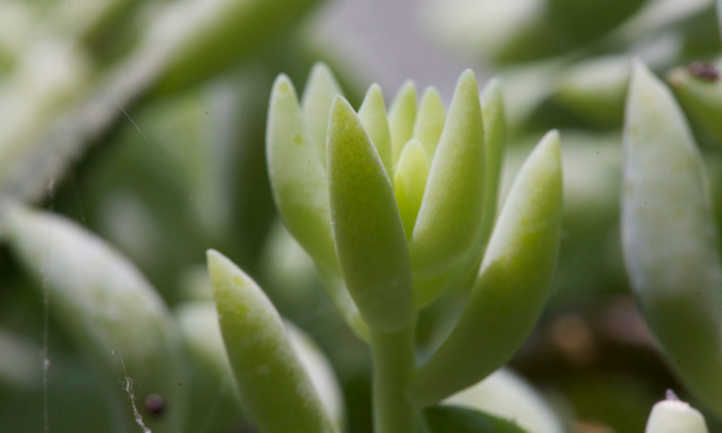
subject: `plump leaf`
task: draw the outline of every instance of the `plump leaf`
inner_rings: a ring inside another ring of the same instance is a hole
[[[210,250],[208,254],[208,267],[213,287],[220,328],[233,372],[241,395],[242,403],[254,421],[264,433],[285,433],[290,432],[319,433],[335,431],[324,409],[317,392],[290,342],[282,320],[271,303],[257,284],[229,260],[218,252]]]
[[[674,368],[692,392],[718,414],[722,414],[722,333],[722,275],[717,247],[717,235],[709,198],[706,174],[698,151],[680,110],[670,92],[640,63],[635,63],[633,70],[627,103],[624,133],[624,183],[622,205],[622,237],[625,262],[632,287],[640,303],[646,320]]]
[[[284,74],[276,79],[272,91],[267,123],[266,142],[266,151],[269,175],[274,199],[285,225],[289,231],[314,260],[325,282],[324,287],[346,320],[359,335],[363,335],[365,327],[350,296],[339,279],[340,270],[337,261],[330,219],[328,180],[320,159],[318,143],[308,138],[304,125],[304,115],[299,105],[293,85]],[[315,75],[325,76],[324,68],[319,66]],[[310,107],[321,104],[306,102],[306,107]],[[308,96],[306,101],[315,100],[316,96]],[[307,95],[316,93],[309,90]]]
[[[415,85],[412,81],[406,81],[398,91],[390,108],[388,117],[390,129],[392,148],[392,160],[394,167],[400,156],[402,150],[407,141],[412,137],[416,114],[417,104],[417,93]]]
[[[512,421],[520,427],[536,433],[565,433],[566,429],[563,422],[543,396],[529,383],[509,369],[501,368],[480,382],[455,394],[443,401],[443,404],[459,406],[482,411],[495,416]]]
[[[2,216],[3,233],[15,255],[36,279],[48,298],[48,311],[69,334],[78,348],[86,353],[97,366],[112,374],[123,386],[116,389],[129,425],[136,423],[126,392],[132,392],[133,404],[141,410],[144,401],[150,394],[157,394],[165,400],[167,408],[162,417],[143,416],[144,423],[155,432],[176,432],[181,430],[186,395],[183,388],[176,385],[185,379],[181,367],[181,344],[178,332],[162,300],[134,266],[104,242],[66,219],[55,215],[3,203]]]
[[[435,406],[424,409],[423,413],[423,417],[428,433],[526,433],[526,431],[512,422],[477,410],[453,406]]]
[[[414,138],[407,143],[402,152],[397,166],[393,184],[395,196],[404,228],[407,238],[411,237],[418,212],[422,201],[429,170],[430,163],[427,153],[419,140]]]
[[[424,306],[437,297],[445,287],[437,281],[458,270],[469,258],[474,248],[481,240],[485,164],[483,148],[483,129],[478,87],[473,72],[467,69],[459,79],[439,144],[433,159],[426,188],[411,239],[411,255],[414,274],[414,286],[417,306]]]
[[[415,122],[412,136],[421,142],[429,157],[433,157],[444,127],[445,117],[445,109],[439,93],[435,88],[429,87],[425,91],[422,97],[417,116]]]
[[[532,329],[549,295],[549,284],[555,266],[558,251],[562,202],[562,174],[559,135],[554,131],[547,134],[528,158],[517,177],[506,201],[489,243],[485,256],[463,313],[446,341],[417,372],[411,394],[419,405],[432,404],[479,381],[506,362]]]
[[[343,94],[332,73],[328,67],[322,63],[316,63],[312,69],[304,90],[302,105],[303,117],[306,130],[306,136],[310,143],[317,147],[322,166],[326,166],[326,137],[328,126],[329,112],[334,96]]]
[[[721,72],[713,65],[698,64],[685,68],[677,68],[668,75],[668,81],[678,100],[691,122],[697,126],[715,139],[718,145],[722,145],[722,104],[722,79],[714,76]],[[698,75],[693,75],[692,70],[695,70]],[[705,77],[705,73],[713,75]]]
[[[392,179],[394,175],[393,172],[391,139],[386,113],[386,108],[384,102],[381,87],[377,84],[373,84],[368,90],[363,102],[359,110],[359,117],[363,126],[376,149],[382,162],[388,176]]]
[[[328,148],[328,171],[332,219],[338,257],[347,286],[363,317],[371,328],[384,331],[396,330],[410,322],[413,315],[413,307],[408,249],[392,188],[379,156],[365,132],[358,117],[349,104],[343,98],[337,98],[332,107],[329,129]]]
[[[645,433],[707,433],[708,431],[705,420],[701,413],[684,402],[672,399],[668,399],[655,404],[650,415],[646,426]]]

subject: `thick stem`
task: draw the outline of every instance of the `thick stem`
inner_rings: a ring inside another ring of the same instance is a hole
[[[408,386],[412,377],[414,365],[414,324],[412,323],[398,331],[387,333],[371,331],[371,348],[374,372],[373,383],[373,402],[375,433],[415,433],[415,409],[408,394]]]

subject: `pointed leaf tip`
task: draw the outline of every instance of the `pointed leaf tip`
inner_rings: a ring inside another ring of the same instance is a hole
[[[372,84],[369,88],[362,104],[359,110],[359,117],[363,126],[368,134],[376,149],[382,161],[387,174],[391,179],[393,169],[390,131],[386,114],[386,109],[381,88],[378,84]]]
[[[478,87],[473,72],[466,70],[459,78],[435,155],[433,159],[425,192],[413,232],[411,243],[411,253],[418,307],[430,302],[446,289],[447,282],[440,283],[440,279],[447,280],[467,266],[472,260],[477,245],[482,242],[484,185],[485,181],[485,166],[483,129]]]
[[[722,310],[722,274],[714,209],[710,200],[708,178],[702,158],[684,116],[670,90],[641,64],[635,64],[628,90],[623,138],[624,155],[621,224],[623,255],[631,286],[651,331],[669,356],[670,364],[690,390],[716,414],[722,414],[722,357],[721,348]]]
[[[535,325],[549,295],[549,285],[557,259],[562,208],[562,186],[561,157],[558,132],[552,131],[544,137],[523,165],[513,184],[492,234],[481,266],[464,311],[447,339],[432,357],[417,371],[413,392],[417,404],[429,404],[474,384],[509,360]]]
[[[392,162],[395,167],[402,150],[404,146],[411,137],[413,133],[413,129],[417,110],[417,92],[415,83],[411,80],[407,80],[401,87],[396,95],[389,111],[389,122],[392,146]]]
[[[432,158],[434,154],[444,127],[445,117],[445,108],[438,90],[432,87],[428,87],[425,91],[421,101],[416,119],[414,124],[413,137],[419,140],[423,145],[428,156]]]
[[[228,258],[214,250],[209,250],[207,254],[208,266],[214,291],[219,324],[227,354],[245,407],[252,419],[262,431],[270,433],[284,433],[290,431],[309,433],[332,433],[334,429],[308,374],[291,344],[284,324],[275,308],[259,286]]]
[[[322,165],[325,166],[326,148],[326,135],[328,127],[328,123],[329,109],[334,98],[338,95],[342,95],[341,89],[329,68],[324,63],[316,63],[312,69],[310,74],[303,95],[302,106],[307,135],[309,140],[316,145],[319,150]]]
[[[430,163],[427,153],[421,142],[417,139],[413,138],[405,146],[400,157],[394,178],[394,190],[400,214],[404,227],[407,238],[411,237],[418,212],[422,201],[428,175]]]
[[[407,245],[390,182],[385,172],[381,161],[352,108],[345,100],[338,98],[333,104],[329,131],[328,152],[328,171],[332,224],[338,257],[348,289],[356,303],[362,316],[371,328],[384,331],[396,330],[405,325],[411,320],[413,310]]]

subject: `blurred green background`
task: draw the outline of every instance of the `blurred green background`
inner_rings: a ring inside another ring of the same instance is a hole
[[[650,407],[669,387],[689,397],[667,368],[628,293],[619,242],[620,136],[629,59],[639,56],[661,76],[695,61],[719,62],[721,42],[712,0],[405,0],[401,1],[237,0],[34,0],[0,1],[0,195],[68,216],[127,255],[180,316],[183,308],[208,296],[203,254],[210,247],[224,252],[258,281],[284,316],[311,335],[331,362],[343,389],[348,433],[371,432],[369,362],[367,351],[340,319],[324,293],[308,259],[277,221],[268,183],[264,152],[266,107],[273,78],[283,71],[301,90],[313,63],[323,60],[332,68],[354,107],[369,84],[379,82],[388,101],[405,79],[413,79],[420,88],[435,85],[447,102],[460,71],[471,66],[483,82],[493,75],[502,77],[509,126],[504,182],[507,186],[532,145],[549,128],[561,129],[564,159],[565,212],[561,254],[552,299],[540,324],[510,365],[545,394],[573,433],[641,433]],[[44,307],[42,281],[32,280],[3,245],[0,263],[0,431],[37,432],[108,431],[112,412],[103,397],[106,387],[119,386],[95,374],[54,315]],[[203,405],[220,392],[201,377],[189,381],[194,421],[188,432],[249,432],[236,405],[209,408]],[[722,161],[720,136],[691,119],[709,171],[718,223],[722,226]],[[443,299],[423,313],[430,324],[418,334],[422,347],[454,312],[454,299]],[[722,421],[707,417],[711,432],[722,431]]]

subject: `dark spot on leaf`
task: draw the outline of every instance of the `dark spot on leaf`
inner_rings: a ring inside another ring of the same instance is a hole
[[[165,412],[166,408],[166,403],[165,399],[161,396],[157,394],[149,394],[145,400],[145,409],[147,413],[154,417],[159,417]]]
[[[689,65],[688,69],[691,75],[695,77],[704,81],[716,81],[719,77],[719,72],[715,66],[709,63],[703,62],[694,62]]]

